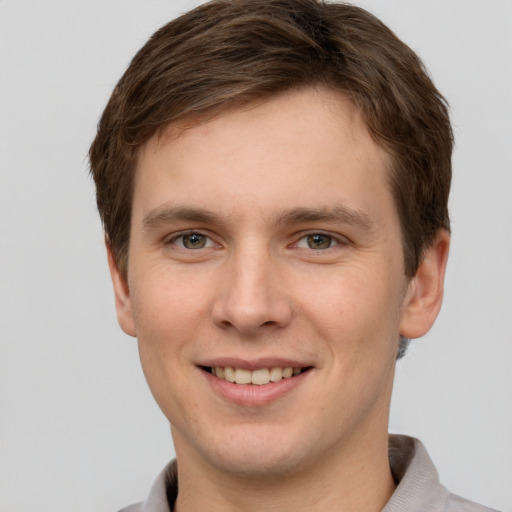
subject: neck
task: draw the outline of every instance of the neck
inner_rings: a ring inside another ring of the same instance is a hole
[[[352,440],[339,449],[326,453],[310,464],[286,475],[250,477],[233,474],[205,464],[195,454],[180,450],[179,433],[174,432],[178,464],[179,493],[174,512],[197,512],[207,510],[215,510],[219,512],[259,512],[263,510],[270,512],[286,510],[307,510],[312,512],[329,510],[380,512],[394,492],[395,486],[389,465],[387,431],[380,435],[362,436],[357,444]]]

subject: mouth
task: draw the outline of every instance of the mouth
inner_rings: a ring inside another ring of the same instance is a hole
[[[229,366],[200,366],[202,370],[220,379],[231,383],[243,385],[253,385],[260,386],[281,381],[285,379],[290,379],[295,377],[310,370],[313,367],[274,367],[268,368],[264,367],[251,370],[243,368],[237,368]]]

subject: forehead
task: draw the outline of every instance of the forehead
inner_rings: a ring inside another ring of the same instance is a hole
[[[388,177],[391,160],[387,152],[373,140],[359,111],[344,94],[323,88],[309,88],[287,92],[267,100],[232,108],[212,120],[187,119],[169,126],[154,136],[141,148],[134,190],[145,189],[154,184],[151,203],[139,204],[145,211],[159,202],[163,204],[179,197],[179,201],[218,204],[226,213],[230,205],[233,215],[239,215],[240,198],[262,211],[277,205],[280,197],[289,201],[294,194],[298,207],[323,208],[329,201],[340,200],[349,204],[355,196],[364,196],[366,189],[378,189],[389,194]],[[173,181],[173,191],[165,186]],[[135,202],[141,194],[135,193]]]
[[[287,134],[291,137],[303,135],[310,139],[312,146],[318,138],[325,138],[326,131],[310,130],[303,122],[320,118],[329,130],[328,124],[338,124],[338,129],[343,125],[346,135],[350,135],[350,143],[371,137],[384,159],[391,160],[387,150],[371,136],[364,118],[358,107],[350,98],[350,93],[327,86],[311,85],[312,86],[297,87],[266,97],[260,97],[240,103],[236,98],[225,105],[192,115],[187,115],[169,124],[160,127],[156,132],[138,151],[139,160],[147,153],[157,150],[159,146],[172,143],[184,138],[192,131],[197,136],[209,137],[214,132],[219,132],[234,120],[241,120],[249,129],[259,121],[271,128],[270,124],[277,123],[285,128],[283,135]],[[306,133],[300,133],[302,128],[306,128]],[[270,129],[264,131],[270,133]]]

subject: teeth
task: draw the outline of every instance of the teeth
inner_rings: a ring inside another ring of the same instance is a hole
[[[270,371],[270,379],[272,382],[276,382],[281,380],[283,376],[283,372],[282,368],[275,367],[277,368],[272,368]]]
[[[278,381],[298,375],[302,372],[302,368],[298,367],[288,367],[282,368],[278,367],[268,368],[261,368],[253,371],[239,368],[215,366],[211,370],[212,374],[222,379],[232,383],[241,384],[246,384],[263,385]]]
[[[261,369],[255,370],[251,372],[251,381],[253,384],[260,385],[268,384],[270,381],[270,373],[269,369],[265,368]]]
[[[233,368],[229,367],[225,367],[224,370],[224,379],[230,382],[235,382],[235,372]],[[219,376],[219,374],[216,375]]]
[[[292,376],[293,374],[293,368],[291,367],[287,367],[283,369],[283,378],[288,378]]]
[[[235,382],[238,384],[247,384],[251,383],[252,377],[252,373],[250,370],[240,369],[236,369],[235,372]]]

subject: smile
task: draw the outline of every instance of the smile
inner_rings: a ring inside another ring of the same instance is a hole
[[[261,386],[274,382],[278,382],[284,379],[288,379],[298,375],[310,369],[310,367],[283,367],[261,368],[252,370],[241,368],[235,368],[228,366],[215,366],[213,367],[203,367],[203,369],[220,379],[232,383],[245,385],[250,384]]]

